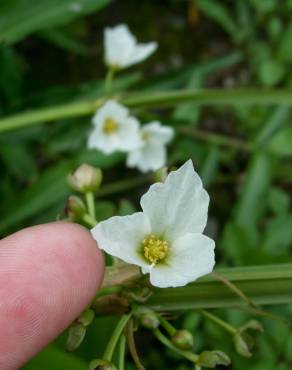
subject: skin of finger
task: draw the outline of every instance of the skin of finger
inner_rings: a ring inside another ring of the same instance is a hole
[[[88,231],[79,225],[62,222],[57,222],[24,229],[0,241],[0,370],[12,370],[17,369],[52,340],[78,316],[94,296],[103,279],[104,265],[102,254]]]

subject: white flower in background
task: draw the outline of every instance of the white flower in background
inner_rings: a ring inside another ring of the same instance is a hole
[[[93,129],[89,136],[88,143],[88,148],[93,149],[98,149],[104,153],[109,154],[119,150],[127,152],[133,150],[142,145],[142,141],[140,136],[139,129],[140,124],[137,119],[129,115],[129,110],[125,107],[113,100],[109,100],[99,109],[93,118]]]
[[[158,122],[152,122],[148,124],[143,126],[140,131],[141,137],[143,144],[141,147],[129,152],[127,159],[127,167],[137,167],[141,172],[155,171],[163,167],[166,163],[166,144],[170,142],[173,137],[174,133],[174,129],[168,126],[163,126]]]
[[[127,25],[122,24],[112,28],[106,28],[104,34],[105,62],[108,67],[116,70],[126,68],[132,65],[142,61],[150,55],[156,50],[158,46],[156,42],[151,42],[144,44],[138,44],[136,38],[130,31]]]
[[[111,255],[115,256],[127,262],[141,267],[143,273],[150,273],[150,280],[153,285],[161,288],[182,286],[202,276],[211,272],[215,263],[214,256],[215,241],[202,234],[206,225],[209,200],[208,193],[204,190],[199,176],[194,170],[192,162],[188,161],[176,171],[170,173],[164,183],[156,183],[151,186],[147,193],[142,196],[141,205],[143,212],[139,212],[129,216],[116,216],[100,223],[91,230],[93,236],[98,243],[99,247]]]

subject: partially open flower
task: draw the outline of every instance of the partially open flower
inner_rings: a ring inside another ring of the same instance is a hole
[[[166,163],[166,145],[172,140],[174,133],[174,129],[168,126],[163,126],[158,122],[152,122],[148,124],[143,126],[140,131],[143,144],[142,146],[130,152],[127,157],[127,167],[137,167],[141,172],[155,171],[163,167]]]
[[[97,240],[100,247],[110,254],[130,263],[141,267],[143,273],[150,273],[150,280],[152,284],[161,288],[182,286],[212,271],[214,264],[214,241],[202,233],[206,225],[209,200],[207,192],[203,189],[201,180],[194,170],[192,162],[188,161],[179,169],[169,174],[164,183],[153,184],[148,191],[141,199],[142,211],[129,216],[116,216],[100,223],[92,229],[92,235]]]
[[[123,69],[140,62],[147,58],[150,55],[157,49],[157,42],[152,42],[145,44],[138,44],[136,38],[130,31],[127,25],[122,24],[112,28],[106,28],[104,34],[105,60],[106,65],[110,68],[116,70]]]
[[[125,107],[113,100],[109,100],[99,109],[93,118],[93,123],[94,127],[88,139],[88,147],[92,149],[98,149],[106,154],[110,154],[116,151],[126,151],[134,150],[143,144],[139,133],[139,123],[137,119],[129,115],[129,110]]]

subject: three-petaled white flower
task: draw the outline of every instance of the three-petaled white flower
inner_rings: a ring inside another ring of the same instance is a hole
[[[99,109],[93,118],[93,123],[94,127],[89,136],[88,143],[88,147],[92,149],[98,149],[106,154],[110,154],[116,151],[122,151],[127,152],[135,149],[141,146],[142,142],[139,131],[139,127],[140,125],[137,119],[129,115],[129,110],[125,107],[113,100],[109,100]]]
[[[142,196],[141,205],[143,212],[139,212],[129,216],[116,216],[100,223],[91,230],[93,236],[98,243],[99,247],[111,255],[115,256],[131,264],[135,264],[141,267],[143,273],[150,273],[150,280],[153,285],[161,288],[182,286],[212,271],[215,262],[214,257],[214,241],[202,233],[206,225],[209,200],[208,194],[203,188],[200,178],[194,169],[190,160],[181,167],[168,175],[164,183],[156,183],[151,186],[147,193]]]
[[[152,122],[148,124],[143,126],[140,131],[141,138],[143,143],[141,147],[129,152],[126,163],[128,167],[137,167],[141,172],[155,171],[163,167],[166,163],[166,144],[170,142],[173,137],[174,133],[174,129],[168,126],[163,126],[158,122]]]
[[[157,48],[157,42],[152,42],[144,44],[138,44],[136,38],[130,31],[127,25],[122,24],[112,28],[106,28],[104,34],[105,60],[106,65],[110,68],[115,70],[124,69],[145,59],[154,52]]]

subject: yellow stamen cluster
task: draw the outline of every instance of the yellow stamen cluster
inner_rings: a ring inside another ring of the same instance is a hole
[[[149,137],[149,133],[145,131],[142,133],[142,140],[146,142],[148,141]]]
[[[154,234],[152,234],[148,236],[148,237],[144,239],[142,243],[143,247],[143,253],[146,259],[150,261],[152,264],[156,264],[158,262],[162,261],[167,255],[169,249],[169,245],[168,242],[162,239],[157,238]]]
[[[111,118],[106,118],[104,122],[103,128],[103,132],[106,134],[110,134],[108,135],[115,133],[118,129],[118,125],[116,121]]]

